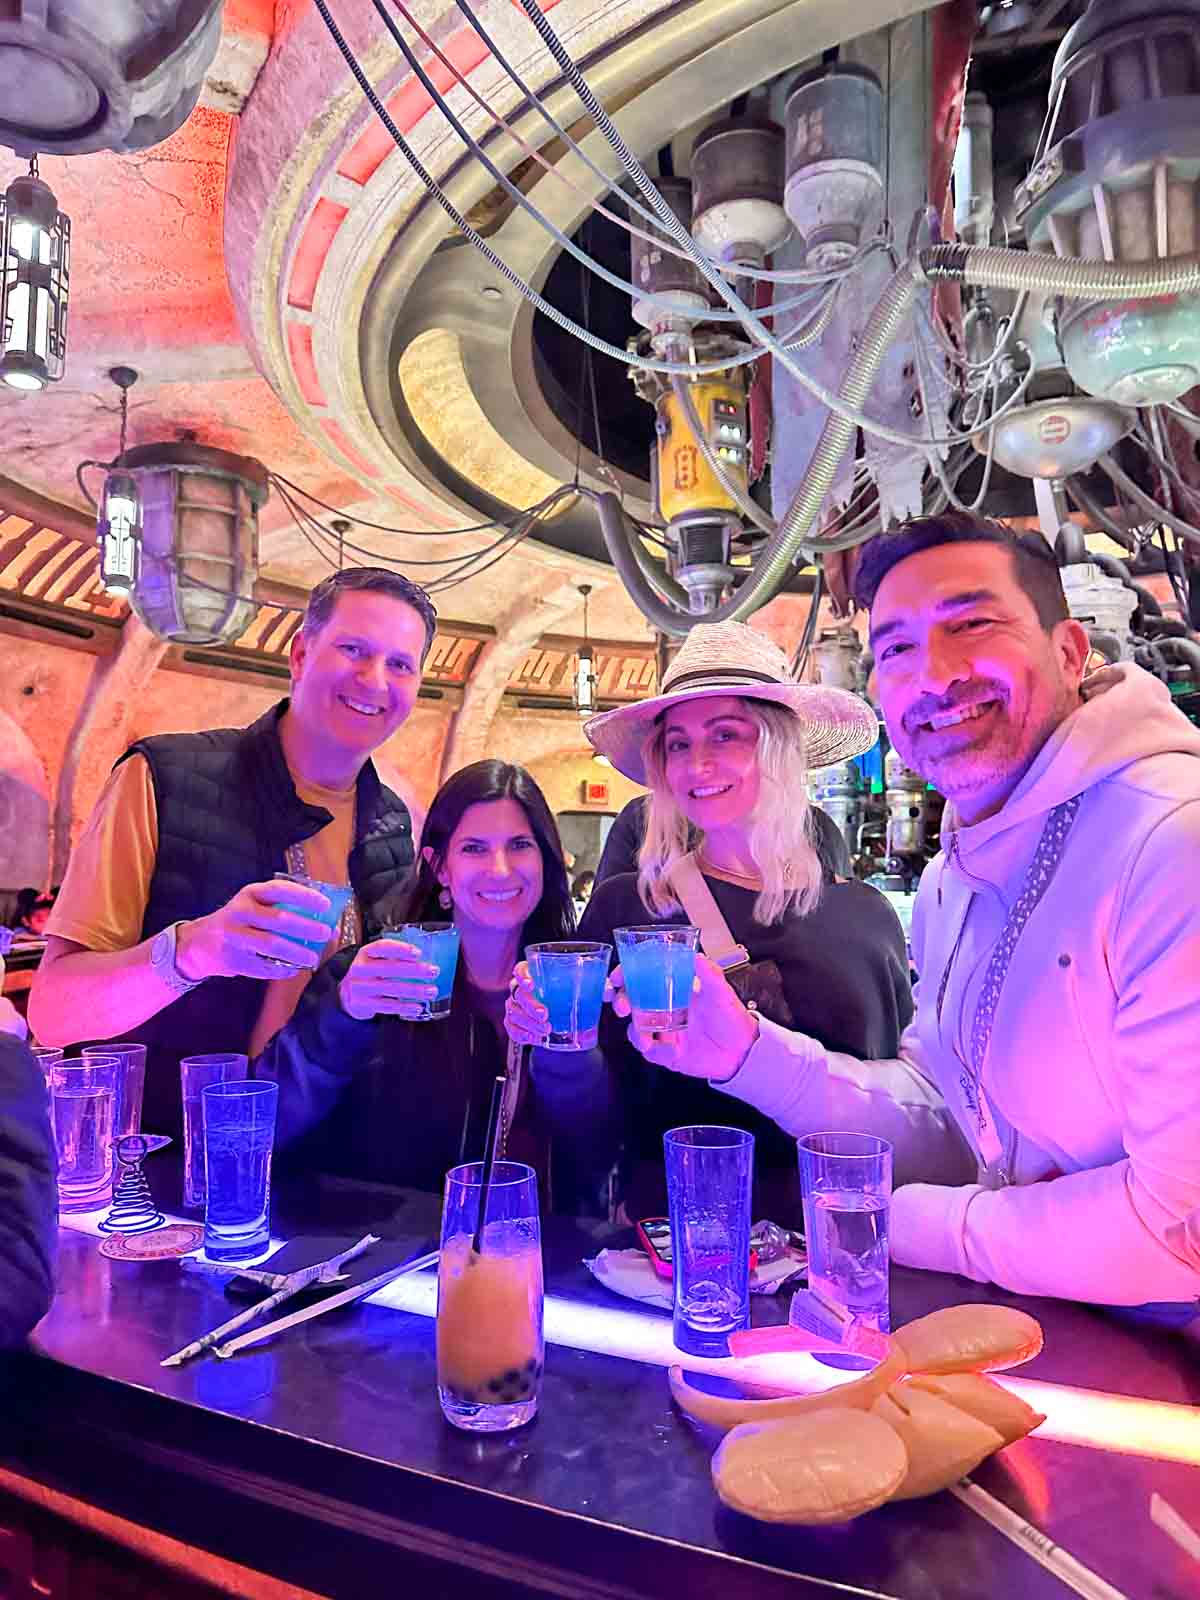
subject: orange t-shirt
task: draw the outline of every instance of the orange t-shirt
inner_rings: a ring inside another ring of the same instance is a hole
[[[44,932],[99,952],[116,952],[139,944],[158,848],[157,804],[150,769],[145,757],[136,754],[120,764],[110,776],[74,851]],[[335,792],[298,779],[292,775],[300,800],[327,809],[334,819],[305,843],[307,873],[314,878],[340,885],[348,882],[348,856],[353,845],[356,789]],[[303,970],[292,977],[273,980],[266,985],[262,1007],[247,1046],[248,1055],[255,1057],[292,1016],[311,974]],[[327,960],[340,946],[336,931],[321,957]]]

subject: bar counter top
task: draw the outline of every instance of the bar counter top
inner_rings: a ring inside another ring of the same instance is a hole
[[[464,1435],[441,1420],[435,1389],[434,1326],[430,1316],[360,1301],[225,1361],[208,1354],[167,1370],[160,1360],[235,1312],[219,1278],[173,1262],[127,1264],[102,1257],[95,1236],[62,1229],[57,1300],[24,1353],[0,1369],[0,1459],[10,1470],[183,1541],[335,1600],[400,1594],[406,1600],[551,1594],[597,1600],[805,1595],[873,1595],[905,1600],[1063,1600],[1064,1585],[949,1494],[887,1507],[832,1530],[767,1527],[721,1508],[710,1482],[710,1458],[718,1440],[674,1409],[661,1363],[549,1343],[540,1416],[507,1436]],[[1046,1348],[1017,1375],[1051,1386],[1053,1437],[1031,1436],[982,1466],[975,1478],[1131,1600],[1187,1600],[1200,1594],[1200,1569],[1149,1520],[1153,1490],[1200,1528],[1200,1410],[1200,1364],[1195,1346],[1164,1330],[1131,1327],[1088,1307],[1020,1298],[954,1278],[893,1269],[893,1326],[943,1305],[983,1299],[1022,1306],[1042,1321]],[[280,1236],[378,1233],[418,1250],[436,1241],[439,1201],[427,1195],[322,1179],[278,1187],[273,1225]],[[547,1293],[560,1305],[611,1309],[646,1322],[662,1316],[609,1295],[581,1264],[602,1245],[632,1240],[556,1218],[544,1230]],[[1144,1430],[1138,1453],[1069,1441],[1105,1425],[1114,1411],[1120,1438]],[[785,1320],[788,1293],[754,1299],[755,1322]],[[1122,1406],[1105,1395],[1159,1402],[1153,1407]]]

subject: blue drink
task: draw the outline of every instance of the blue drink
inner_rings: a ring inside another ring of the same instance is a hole
[[[548,1010],[549,1037],[543,1048],[566,1051],[592,1048],[597,1043],[599,1019],[611,952],[610,944],[579,941],[557,941],[531,945],[526,950],[535,996]]]
[[[270,1165],[275,1130],[278,1084],[262,1081],[229,1081],[208,1085],[202,1093],[207,1196],[205,1215],[204,1250],[211,1260],[246,1260],[264,1253],[270,1243]]]
[[[635,1024],[642,1032],[677,1031],[687,1028],[699,930],[690,926],[621,927],[615,930],[621,968]]]
[[[422,1002],[419,1014],[411,1020],[421,1021],[441,1019],[449,1015],[460,942],[458,929],[453,923],[410,923],[384,932],[384,937],[409,944],[418,950],[421,960],[436,967],[436,994],[432,999]]]
[[[324,951],[340,926],[341,920],[353,892],[350,885],[336,885],[299,874],[287,872],[276,872],[275,877],[316,889],[326,897],[330,903],[328,911],[318,912],[291,908],[295,913],[314,923],[313,937],[308,940],[289,935],[291,941],[320,954]]]

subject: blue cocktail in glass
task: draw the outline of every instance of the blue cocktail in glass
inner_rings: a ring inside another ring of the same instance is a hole
[[[620,966],[631,1008],[633,1021],[640,1032],[678,1031],[687,1028],[699,930],[691,926],[642,926],[615,929]]]
[[[563,1051],[589,1049],[597,1043],[599,1019],[611,954],[610,944],[584,941],[555,941],[530,945],[525,952],[536,997],[547,1008],[549,1033],[544,1048]]]
[[[413,1021],[439,1020],[449,1015],[459,951],[459,930],[453,923],[405,923],[397,928],[385,930],[384,937],[412,945],[418,952],[421,960],[436,967],[436,995],[419,1003],[420,1009]]]
[[[295,913],[314,923],[313,937],[304,939],[288,934],[292,942],[322,954],[340,927],[342,918],[353,892],[350,885],[336,885],[297,873],[277,872],[274,877],[315,889],[325,896],[329,904],[327,910],[319,911],[289,907]]]

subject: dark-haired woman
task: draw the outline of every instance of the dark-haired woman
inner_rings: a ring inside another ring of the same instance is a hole
[[[379,909],[379,922],[365,927],[365,942],[333,956],[309,986],[294,1017],[256,1061],[256,1074],[280,1082],[278,1141],[305,1165],[375,1181],[439,1191],[447,1168],[481,1156],[494,1079],[508,1069],[503,1013],[514,968],[528,943],[571,937],[575,920],[561,843],[545,798],[524,768],[488,759],[464,768],[444,783],[428,810],[415,871]],[[507,1155],[536,1167],[546,1208],[592,1211],[616,1153],[617,1117],[606,1068],[598,1053],[561,1055],[535,1049],[521,1078],[510,1078],[506,1092]],[[444,1021],[415,1021],[435,974],[410,945],[380,936],[386,924],[452,920],[460,933],[460,954],[450,1013]]]

